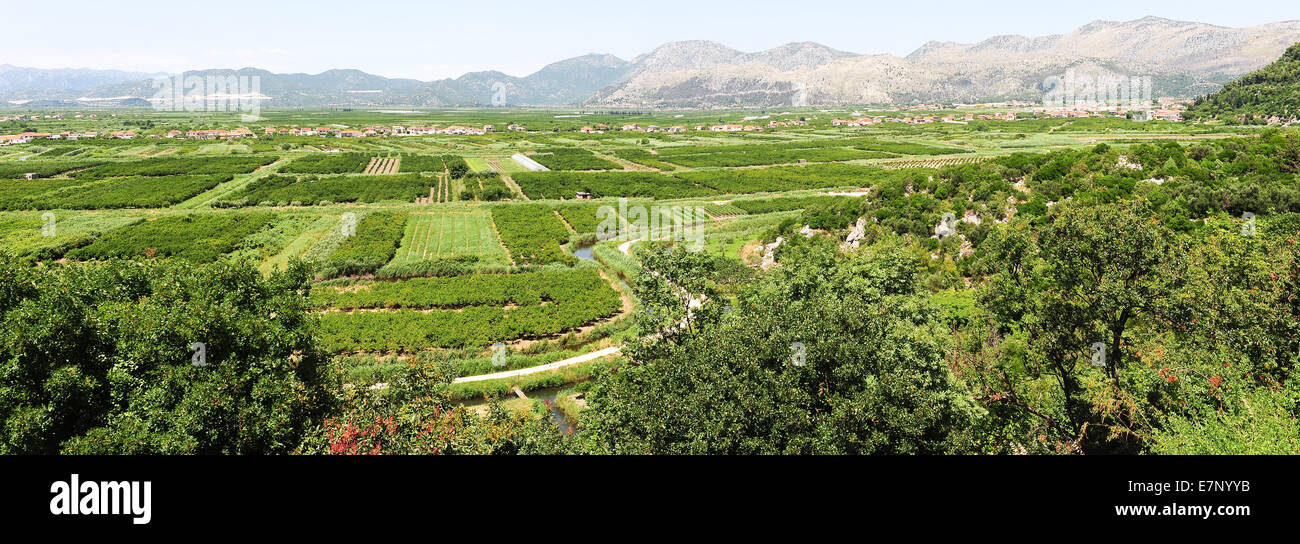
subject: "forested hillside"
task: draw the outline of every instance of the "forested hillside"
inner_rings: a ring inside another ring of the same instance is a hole
[[[1246,123],[1265,123],[1275,117],[1282,121],[1294,120],[1300,113],[1300,43],[1290,47],[1276,62],[1227,84],[1219,91],[1197,100],[1184,116],[1188,119],[1203,118],[1218,118],[1227,121]]]

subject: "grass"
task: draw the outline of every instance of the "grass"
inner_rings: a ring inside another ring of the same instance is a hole
[[[237,175],[231,180],[218,185],[207,191],[174,206],[177,209],[196,209],[209,204],[213,201],[218,200],[235,193],[244,188],[254,181],[273,174],[286,164],[287,160],[280,160],[275,163],[263,167],[249,174]]]
[[[28,257],[38,260],[54,259],[62,256],[67,250],[88,244],[101,234],[141,221],[141,217],[135,216],[92,213],[59,212],[50,217],[38,212],[0,213],[0,248],[19,257]],[[54,230],[41,230],[53,217]]]
[[[402,240],[392,263],[403,264],[468,255],[477,256],[481,264],[507,264],[506,253],[499,244],[488,213],[480,211],[468,212],[452,212],[412,215],[407,222]]]
[[[265,274],[269,274],[275,270],[287,268],[289,261],[294,258],[306,258],[308,250],[327,232],[338,224],[338,218],[333,216],[320,216],[311,223],[293,239],[286,244],[281,251],[259,264],[259,270]]]

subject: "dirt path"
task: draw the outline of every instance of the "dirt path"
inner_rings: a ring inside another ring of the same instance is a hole
[[[503,239],[502,239],[498,229],[495,224],[495,220],[489,211],[488,217],[492,232],[495,235],[497,244],[502,248],[506,255],[507,259],[512,267],[516,264],[511,253],[509,248],[504,243]]]
[[[255,169],[252,173],[236,175],[229,181],[221,183],[202,193],[172,206],[173,209],[193,209],[230,195],[247,186],[257,180],[267,176],[292,161],[293,157],[287,157]]]
[[[597,157],[614,163],[622,166],[624,171],[637,171],[662,172],[662,170],[630,161],[611,155],[596,154]]]
[[[508,171],[500,165],[497,159],[493,158],[483,158],[491,170],[500,174],[504,183],[521,198],[526,201],[531,200],[522,190],[514,180],[508,175]]]
[[[452,383],[465,383],[507,378],[528,375],[557,369],[614,355],[621,352],[621,346],[614,346],[586,354],[554,362],[527,368],[474,376],[456,378]]]
[[[512,177],[503,174],[502,178],[503,182],[513,191],[525,201],[530,201],[531,199],[524,193],[519,185],[514,181]]]

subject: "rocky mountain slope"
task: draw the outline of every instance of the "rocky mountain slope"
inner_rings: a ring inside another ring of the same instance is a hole
[[[681,42],[662,47],[650,56],[666,50],[675,58],[708,58],[706,63],[662,62],[637,72],[629,80],[594,95],[589,103],[652,106],[764,105],[797,104],[803,99],[810,104],[900,103],[920,101],[964,101],[1002,99],[1040,100],[1045,79],[1073,69],[1083,75],[1120,77],[1147,76],[1153,80],[1153,95],[1193,96],[1217,89],[1222,83],[1265,64],[1300,39],[1300,20],[1245,28],[1232,28],[1149,17],[1127,22],[1096,21],[1067,34],[1039,37],[997,36],[973,45],[931,41],[903,59],[891,55],[807,54],[817,44],[794,44],[751,55],[722,49],[712,42]]]
[[[588,105],[632,107],[785,106],[981,101],[1005,99],[1038,100],[1043,97],[1045,79],[1073,70],[1083,76],[1149,76],[1153,83],[1153,96],[1192,96],[1208,95],[1224,83],[1267,64],[1300,39],[1300,20],[1237,29],[1151,17],[1125,22],[1096,21],[1066,34],[1039,37],[997,36],[972,45],[931,41],[905,57],[848,53],[810,42],[792,43],[750,54],[713,41],[670,42],[627,62],[611,55],[593,54],[554,63],[524,78],[493,71],[469,73],[457,78],[428,82],[380,77],[355,70],[333,70],[319,74],[275,74],[257,69],[198,71],[199,75],[259,75],[262,93],[270,97],[263,108],[363,105],[458,106],[483,105]],[[82,98],[151,98],[157,91],[140,74],[112,73],[79,76],[5,66],[0,68],[0,99],[14,103],[75,103]]]

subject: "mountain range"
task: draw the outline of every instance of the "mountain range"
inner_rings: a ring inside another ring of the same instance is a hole
[[[742,52],[713,41],[670,42],[628,61],[606,54],[590,54],[553,63],[524,78],[493,71],[473,72],[455,78],[428,82],[378,76],[355,70],[332,70],[317,74],[278,74],[253,68],[186,72],[202,76],[259,76],[260,92],[269,98],[264,108],[344,106],[454,106],[499,105],[646,107],[711,107],[888,104],[928,102],[968,102],[1016,99],[1036,101],[1043,96],[1045,79],[1071,70],[1082,75],[1118,77],[1145,76],[1152,78],[1155,96],[1195,97],[1211,93],[1228,81],[1268,64],[1300,40],[1300,20],[1239,28],[1150,17],[1125,22],[1097,21],[1065,34],[1038,37],[996,36],[974,44],[931,41],[905,57],[849,53],[811,42],[791,43],[760,52]],[[108,104],[140,105],[157,93],[150,74],[104,70],[45,70],[2,65],[0,71],[0,105],[26,107]]]

